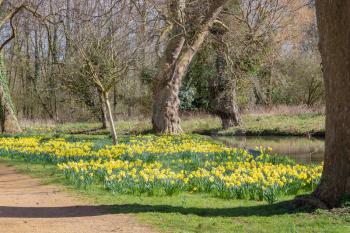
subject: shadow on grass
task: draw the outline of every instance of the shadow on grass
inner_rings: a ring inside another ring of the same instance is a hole
[[[291,202],[288,201],[275,204],[232,208],[207,208],[185,207],[165,205],[148,205],[136,204],[114,205],[86,206],[51,207],[22,207],[0,206],[0,218],[56,218],[73,217],[96,216],[111,214],[150,213],[173,213],[185,215],[195,215],[203,217],[238,217],[261,216],[265,216],[265,217],[278,215],[291,214],[296,212],[296,210],[291,208]],[[297,212],[311,212],[311,210],[303,209],[305,210],[297,210]]]
[[[231,208],[207,208],[187,207],[164,205],[148,205],[132,204],[112,206],[112,211],[119,214],[124,213],[143,213],[147,212],[164,213],[176,213],[186,215],[195,215],[205,217],[238,217],[261,216],[271,216],[288,214],[304,212],[312,212],[312,209],[293,209],[293,201],[286,201],[273,204],[269,205],[247,206]]]

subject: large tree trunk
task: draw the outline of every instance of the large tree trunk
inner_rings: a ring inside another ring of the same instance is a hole
[[[209,32],[209,30],[220,13],[227,0],[211,0],[209,7],[210,8],[205,16],[202,24],[196,31],[193,38],[189,41],[186,39],[181,22],[184,26],[187,23],[182,21],[185,4],[184,1],[173,0],[170,5],[171,17],[178,22],[173,25],[172,33],[171,34],[172,38],[168,43],[163,57],[160,62],[160,72],[157,78],[157,83],[154,90],[153,113],[152,122],[154,130],[159,133],[172,134],[181,133],[182,131],[180,124],[179,109],[179,102],[178,94],[182,83],[182,79],[185,75],[194,56],[198,51],[203,43]],[[193,12],[195,15],[197,12]]]
[[[335,207],[339,205],[342,197],[350,194],[350,95],[350,1],[336,0],[329,1],[325,0],[317,0],[316,4],[318,23],[320,38],[320,50],[322,58],[324,76],[326,88],[326,149],[324,165],[324,169],[320,185],[314,193],[315,196],[329,207]]]
[[[12,104],[12,100],[10,94],[8,86],[8,82],[7,82],[5,69],[2,57],[0,56],[0,126],[1,132],[6,133],[16,133],[21,132],[21,129],[18,123],[18,121],[14,111],[14,108]]]
[[[154,96],[153,113],[152,121],[153,127],[156,132],[168,134],[172,134],[181,133],[182,131],[180,124],[180,119],[178,111],[180,102],[178,96],[179,90],[181,86],[182,77],[184,76],[191,59],[193,55],[190,54],[184,58],[180,64],[176,64],[173,70],[171,69],[165,70],[162,75],[169,78],[165,78],[164,82],[159,82]]]
[[[239,111],[236,100],[236,84],[234,78],[227,77],[226,70],[227,62],[225,56],[219,48],[216,63],[217,76],[211,80],[210,91],[210,102],[211,108],[213,113],[220,117],[222,124],[223,129],[227,129],[231,127],[236,126],[240,124],[240,118]]]
[[[213,113],[219,117],[220,117],[223,129],[227,129],[231,127],[238,126],[239,126],[241,121],[240,118],[239,110],[236,102],[236,98],[235,85],[231,80],[231,82],[227,84],[226,89],[222,91],[224,92],[219,93],[219,96],[216,96],[212,103],[213,108]]]

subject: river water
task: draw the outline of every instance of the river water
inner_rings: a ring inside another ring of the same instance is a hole
[[[242,148],[249,149],[253,149],[253,151],[256,146],[271,147],[273,152],[269,154],[275,154],[287,156],[295,160],[299,163],[319,163],[323,161],[324,155],[324,140],[320,139],[301,137],[272,137],[265,136],[261,137],[214,137],[214,140],[220,141],[229,146]]]

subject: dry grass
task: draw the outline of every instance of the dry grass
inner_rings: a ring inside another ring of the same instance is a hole
[[[278,106],[273,106],[269,107],[265,106],[258,106],[248,109],[243,112],[243,114],[272,115],[291,115],[310,114],[324,114],[325,110],[324,106],[320,106],[310,107],[306,105],[291,106],[287,105],[276,105]]]
[[[20,122],[21,127],[25,129],[26,128],[37,128],[41,127],[50,128],[54,127],[58,124],[56,122],[52,120],[38,119],[31,120],[27,119],[21,119]]]

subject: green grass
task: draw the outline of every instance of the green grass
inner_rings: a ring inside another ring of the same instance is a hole
[[[101,185],[94,185],[88,189],[79,189],[69,184],[62,173],[57,170],[56,166],[52,165],[30,164],[28,165],[22,162],[0,159],[1,162],[15,166],[18,171],[26,173],[34,177],[40,178],[44,184],[55,184],[64,186],[66,190],[85,199],[91,203],[110,206],[112,212],[116,214],[120,213],[133,214],[143,223],[149,224],[162,232],[279,232],[346,232],[350,232],[350,214],[338,214],[326,211],[318,211],[310,213],[303,211],[291,211],[288,201],[294,197],[287,197],[281,202],[271,205],[261,202],[241,200],[224,200],[211,197],[206,195],[192,194],[183,194],[178,196],[168,197],[159,197],[114,195],[106,191]]]
[[[221,125],[220,120],[216,117],[208,116],[186,117],[182,117],[182,127],[185,133],[215,134],[221,136],[247,135],[248,136],[305,136],[310,135],[323,137],[325,130],[325,115],[315,114],[274,115],[265,114],[261,115],[252,114],[242,115],[242,122],[241,126],[231,128],[227,130],[220,129]],[[53,134],[57,133],[61,134],[74,133],[100,127],[100,123],[74,123],[51,125],[38,125],[26,127],[26,133],[49,133]],[[144,120],[116,120],[117,135],[139,134],[151,131],[151,124],[149,119]],[[88,134],[109,134],[108,130],[98,130]]]
[[[243,120],[242,125],[238,127],[234,127],[227,130],[220,130],[216,133],[221,136],[245,135],[250,136],[306,136],[310,135],[317,136],[324,136],[325,128],[325,118],[323,115],[313,114],[300,114],[298,115],[247,115],[243,116]]]
[[[95,131],[87,132],[91,135],[109,134],[109,130],[94,130],[102,126],[100,123],[92,122],[77,122],[75,123],[53,124],[33,124],[25,127],[25,134],[31,133],[35,134],[36,133],[54,134],[57,133],[62,134],[73,133],[73,134],[85,131],[93,130]],[[186,133],[190,133],[204,129],[212,129],[220,127],[220,121],[216,117],[206,116],[199,117],[186,117],[182,119],[182,127]],[[144,120],[117,120],[116,125],[117,135],[125,135],[146,133],[151,131],[152,127],[150,119]]]

